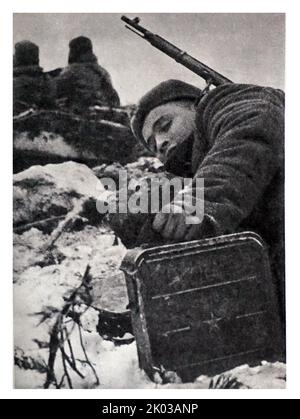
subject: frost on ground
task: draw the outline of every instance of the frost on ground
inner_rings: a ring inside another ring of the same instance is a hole
[[[49,354],[53,344],[50,337],[60,315],[70,300],[75,290],[81,286],[88,264],[91,268],[89,273],[91,280],[86,294],[79,292],[75,295],[72,307],[59,325],[59,338],[53,370],[56,379],[48,387],[75,388],[193,388],[225,387],[233,378],[240,388],[285,388],[285,364],[264,364],[254,368],[242,366],[219,377],[199,377],[195,382],[182,384],[176,380],[171,384],[154,383],[139,369],[135,341],[129,344],[117,345],[101,337],[97,331],[99,312],[99,308],[119,312],[125,311],[128,302],[124,276],[119,267],[126,251],[125,247],[115,237],[112,231],[104,225],[93,225],[87,221],[81,228],[63,232],[56,242],[50,254],[45,255],[43,248],[48,241],[51,233],[32,228],[22,233],[14,234],[14,304],[15,388],[44,388],[49,370]],[[65,191],[60,169],[53,166],[51,185],[58,184],[57,173],[61,179],[60,188]],[[39,214],[47,215],[46,206],[51,209],[44,183],[43,184],[44,205],[39,205]],[[80,182],[80,173],[90,176],[96,184],[98,179],[86,168],[79,165],[78,177]],[[65,208],[69,209],[70,190],[67,191]],[[26,200],[22,200],[22,215],[26,214]],[[76,196],[91,193],[84,188]],[[57,195],[56,202],[63,206],[63,199]],[[72,187],[76,192],[76,185],[73,178]],[[46,172],[51,172],[51,168],[47,167]],[[80,322],[74,320],[78,315]],[[41,173],[40,169],[33,169]],[[31,222],[31,218],[26,219]]]

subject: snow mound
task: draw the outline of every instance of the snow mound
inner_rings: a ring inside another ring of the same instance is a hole
[[[70,161],[62,164],[51,164],[43,166],[33,166],[26,170],[15,175],[13,179],[14,187],[14,225],[18,225],[65,214],[74,207],[74,201],[85,198],[86,199],[90,198],[95,201],[101,197],[101,193],[105,191],[101,182],[95,175],[91,169],[84,165]]]

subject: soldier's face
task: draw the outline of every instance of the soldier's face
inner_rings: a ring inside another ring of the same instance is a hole
[[[190,102],[181,101],[179,102],[169,102],[153,109],[147,116],[144,123],[142,132],[144,137],[150,148],[163,163],[166,163],[171,157],[173,153],[176,153],[176,148],[192,135],[195,128],[195,115],[196,111]]]

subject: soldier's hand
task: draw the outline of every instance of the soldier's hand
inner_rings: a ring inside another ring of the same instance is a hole
[[[199,238],[198,235],[199,235],[202,218],[201,219],[195,209],[195,199],[193,202],[188,200],[183,200],[183,196],[190,191],[182,191],[174,200],[173,202],[163,207],[160,213],[156,215],[152,226],[154,230],[162,235],[162,237],[171,241],[181,241],[185,240],[187,241]]]

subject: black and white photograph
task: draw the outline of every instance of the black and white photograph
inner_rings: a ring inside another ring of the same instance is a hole
[[[39,5],[13,0],[12,6],[4,6],[0,24],[2,113],[1,192],[2,279],[0,306],[3,332],[0,362],[0,398],[45,398],[96,399],[98,414],[200,414],[202,398],[297,398],[299,370],[298,277],[297,143],[297,93],[299,89],[295,49],[297,9],[277,0],[272,8],[263,0],[238,6],[234,0],[227,3],[214,0],[210,4],[139,5],[134,0],[108,5],[89,0],[83,5],[55,1]]]
[[[286,388],[284,175],[285,77],[285,13],[131,13],[127,14],[15,13],[13,17],[13,230],[14,386],[18,389],[187,389],[282,389]]]
[[[285,309],[284,153],[285,87],[285,15],[272,13],[250,14],[197,14],[155,13],[129,14],[15,13],[13,19],[13,178],[14,386],[19,389],[172,388],[217,389],[284,389],[286,385]]]

